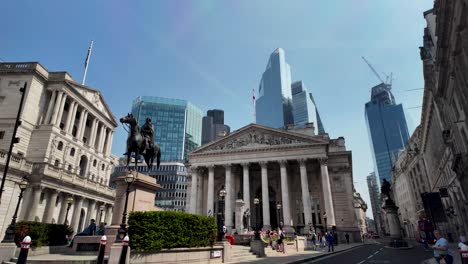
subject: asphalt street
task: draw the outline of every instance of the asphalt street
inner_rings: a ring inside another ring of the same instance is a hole
[[[372,244],[370,245],[365,245],[352,250],[341,253],[337,253],[331,256],[318,259],[306,263],[335,264],[339,263],[348,264],[361,264],[374,263],[397,264],[419,264],[425,260],[432,257],[432,251],[426,251],[420,247],[417,246],[411,249],[400,250],[385,248],[383,244]]]

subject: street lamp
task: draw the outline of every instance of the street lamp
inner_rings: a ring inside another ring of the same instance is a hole
[[[326,213],[324,213],[324,217],[323,215],[325,227],[325,231],[328,232],[327,219]]]
[[[227,193],[223,185],[222,187],[218,194],[219,198],[220,206],[219,205],[220,213],[220,220],[217,222],[219,223],[218,228],[218,241],[220,241],[224,240],[224,232],[223,228],[224,224],[224,200]]]
[[[2,242],[3,243],[7,243],[14,242],[14,240],[16,229],[16,223],[17,215],[19,208],[23,195],[24,190],[27,188],[28,184],[27,180],[24,177],[21,182],[19,184],[20,192],[18,200],[14,214],[12,218],[11,224],[9,226],[6,231],[5,236]]]
[[[73,202],[73,198],[72,197],[68,197],[66,200],[67,205],[67,209],[64,222],[64,225],[67,225],[68,219],[68,214],[71,206]]]
[[[282,207],[280,202],[278,202],[276,207],[277,211],[277,216],[278,226],[281,227],[281,223],[280,214],[281,207]]]
[[[128,199],[130,191],[130,187],[133,182],[134,182],[135,178],[135,176],[130,172],[125,178],[125,182],[127,183],[126,196],[124,207],[122,215],[122,222],[119,229],[117,238],[116,239],[117,242],[121,242],[123,239],[127,234],[126,219],[127,213]]]
[[[255,235],[254,239],[256,240],[260,240],[259,227],[258,221],[259,217],[259,209],[258,211],[260,201],[257,197],[255,198],[254,199],[254,203],[256,211],[255,224]]]
[[[100,208],[100,214],[99,223],[103,222],[102,221],[102,215],[105,207],[103,206],[105,205],[101,205]]]

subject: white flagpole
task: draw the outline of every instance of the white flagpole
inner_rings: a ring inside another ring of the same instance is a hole
[[[90,47],[88,49],[87,56],[85,62],[85,66],[83,78],[82,83],[82,85],[85,85],[85,83],[87,72],[88,67],[91,54],[93,45],[93,39],[90,44]]]

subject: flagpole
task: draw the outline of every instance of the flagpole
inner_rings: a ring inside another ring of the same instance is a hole
[[[256,124],[256,101],[255,92],[255,88],[253,88],[253,123]]]
[[[82,85],[85,85],[85,83],[87,72],[88,67],[91,54],[93,45],[93,39],[90,44],[90,46],[88,50],[87,55],[85,62],[85,66],[83,78],[82,83]]]

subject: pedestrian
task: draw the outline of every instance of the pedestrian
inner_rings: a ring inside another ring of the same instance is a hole
[[[101,222],[97,228],[96,230],[96,234],[97,236],[101,236],[105,234],[105,223]]]
[[[459,245],[458,243],[458,248],[463,251],[468,251],[468,244],[465,236],[460,236],[459,241],[460,239]]]
[[[334,240],[334,245],[337,246],[338,244],[338,236],[336,231],[332,231],[332,233]]]
[[[349,234],[347,233],[346,232],[345,236],[347,244],[349,244]]]
[[[276,251],[281,252],[283,252],[283,254],[285,253],[284,244],[284,235],[283,231],[281,227],[278,227],[278,238],[277,242],[278,246],[278,250]]]
[[[326,232],[325,234],[323,233],[322,232],[321,240],[321,244],[322,250],[325,250],[326,242]]]
[[[334,251],[334,237],[332,232],[330,232],[327,236],[328,248],[328,252],[330,252],[330,248],[333,253]]]
[[[365,235],[363,233],[362,238],[362,243],[365,243]]]
[[[441,263],[452,264],[453,262],[453,258],[449,253],[448,249],[449,245],[448,241],[441,235],[440,231],[436,230],[434,231],[434,235],[436,238],[436,242],[432,247],[434,251],[434,257],[437,261],[437,263]]]

